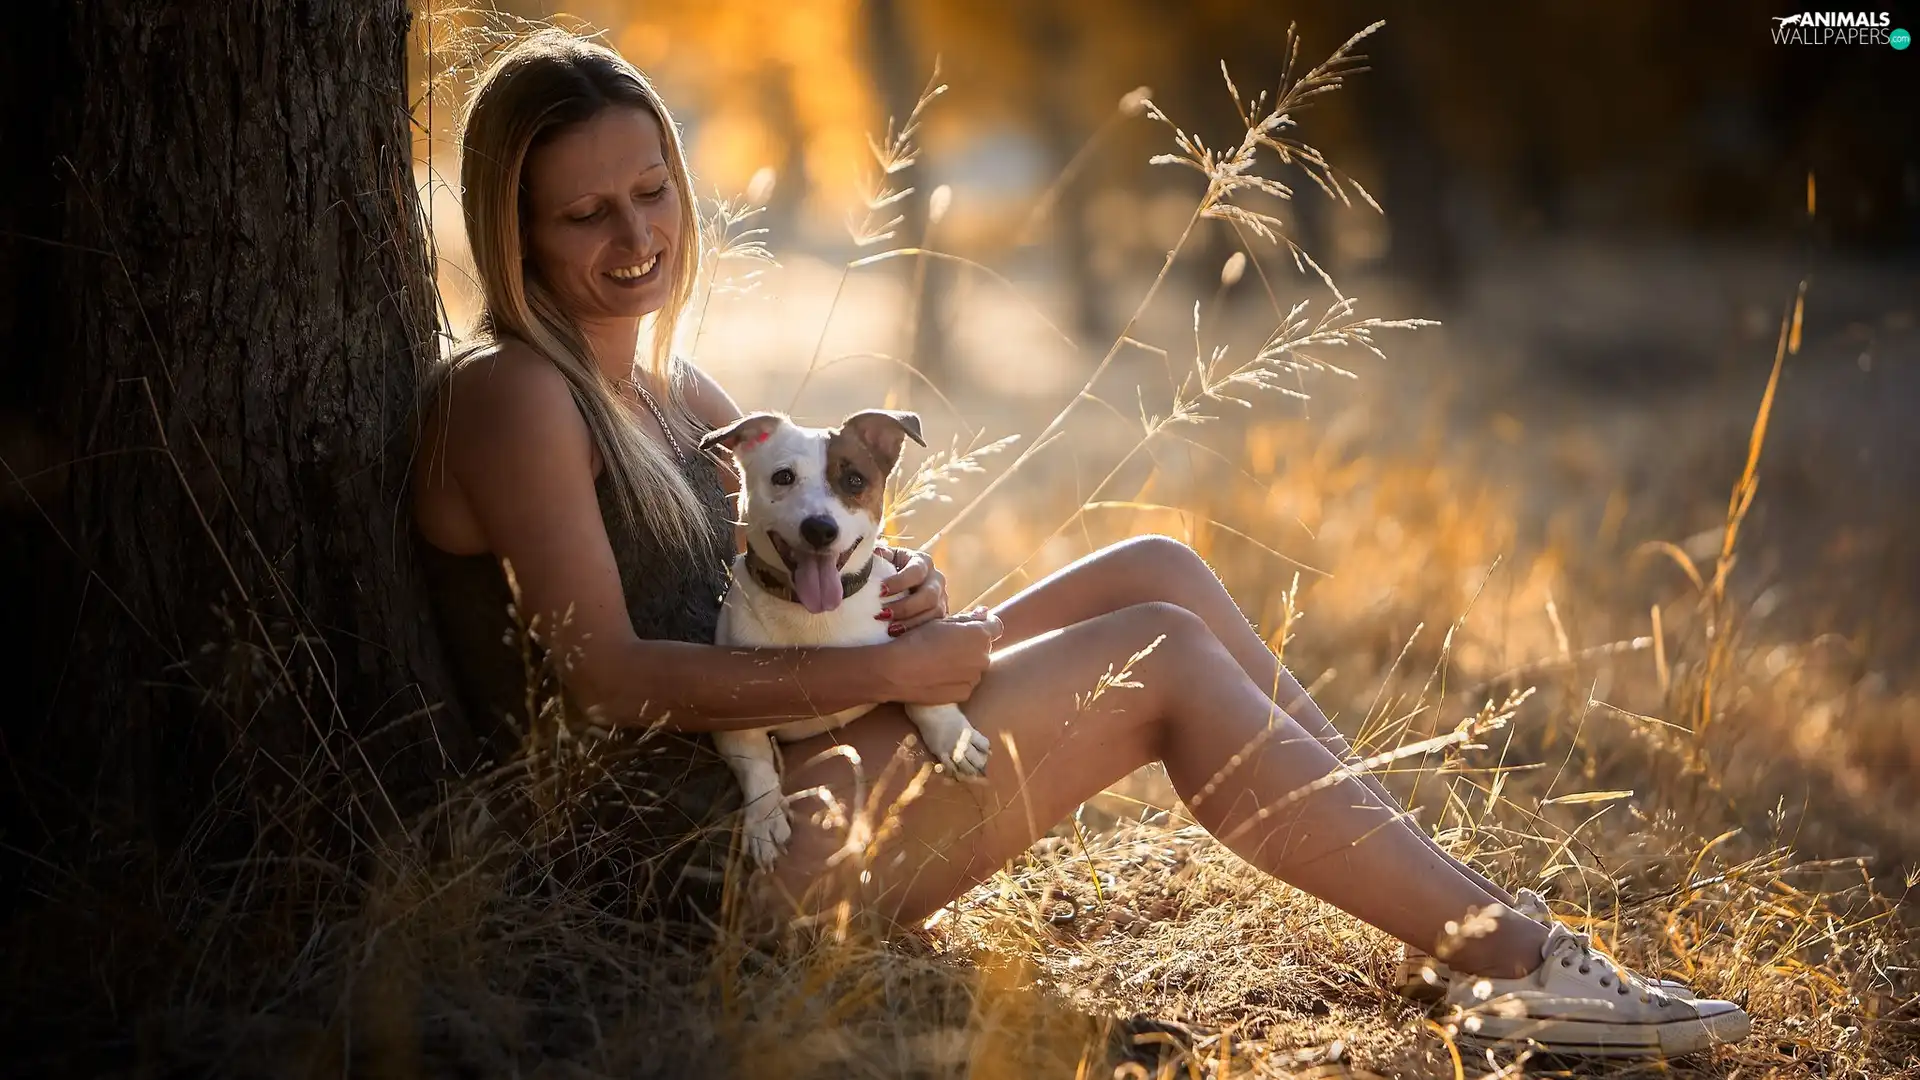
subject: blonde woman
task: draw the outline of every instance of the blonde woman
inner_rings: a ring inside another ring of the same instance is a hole
[[[1419,947],[1433,949],[1448,923],[1478,909],[1499,915],[1490,931],[1450,950],[1452,1003],[1470,1009],[1499,998],[1475,1036],[1488,1042],[1529,1038],[1560,1052],[1674,1054],[1745,1036],[1746,1016],[1730,1003],[1678,998],[1624,970],[1564,927],[1515,912],[1515,899],[1435,846],[1370,776],[1337,773],[1350,750],[1296,681],[1275,659],[1203,561],[1175,541],[1149,536],[1097,552],[987,612],[948,618],[943,580],[923,553],[899,552],[891,643],[867,648],[747,650],[710,645],[736,535],[726,498],[739,484],[733,469],[697,451],[698,436],[741,415],[733,399],[706,374],[668,352],[702,261],[691,180],[677,128],[651,83],[613,51],[554,30],[512,46],[477,81],[460,132],[463,209],[484,298],[484,319],[432,391],[412,497],[437,608],[467,704],[490,722],[525,713],[524,669],[513,639],[503,561],[511,566],[527,613],[554,627],[552,641],[578,659],[563,676],[565,695],[616,725],[655,726],[645,785],[664,794],[632,827],[675,852],[664,888],[700,905],[728,863],[717,841],[679,841],[738,808],[732,779],[705,734],[871,703],[965,703],[968,718],[999,747],[984,786],[939,777],[899,811],[895,829],[860,873],[831,858],[845,843],[844,827],[797,811],[791,846],[762,884],[802,909],[845,897],[899,924],[919,921],[995,871],[1090,795],[1157,760],[1201,823],[1248,862]],[[866,777],[899,785],[912,770],[885,770],[912,731],[898,705],[882,706],[834,734],[782,747],[788,793],[822,786],[852,805],[855,764],[831,746],[850,746]],[[1081,711],[1074,700],[1114,664],[1159,641],[1134,668],[1143,687],[1102,697]]]

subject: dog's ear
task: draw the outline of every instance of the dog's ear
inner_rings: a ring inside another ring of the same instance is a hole
[[[925,446],[919,415],[912,412],[879,409],[859,412],[848,417],[842,424],[842,430],[852,434],[872,451],[884,469],[890,474],[898,460],[905,438],[910,438],[919,445]]]
[[[737,455],[743,449],[751,448],[765,442],[786,418],[774,413],[756,413],[744,416],[723,427],[714,430],[701,437],[700,446],[703,450],[719,446]]]

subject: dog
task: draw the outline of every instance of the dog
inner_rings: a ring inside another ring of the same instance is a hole
[[[752,413],[703,436],[702,449],[725,448],[739,464],[742,477],[741,516],[747,531],[747,550],[735,559],[716,634],[717,644],[736,647],[855,646],[888,642],[887,624],[879,619],[882,583],[898,570],[873,550],[883,514],[885,488],[907,437],[925,447],[918,415],[889,409],[855,412],[834,429],[806,428],[777,413]],[[713,732],[714,742],[739,781],[745,800],[745,850],[760,869],[771,866],[784,851],[792,833],[771,738],[791,742],[836,729],[872,709],[873,704],[771,727]],[[910,705],[906,710],[930,753],[958,779],[983,777],[991,746],[956,704],[934,706]]]

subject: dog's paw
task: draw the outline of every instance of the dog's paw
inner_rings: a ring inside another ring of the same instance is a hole
[[[928,750],[937,762],[958,779],[975,780],[984,776],[991,748],[989,740],[970,723],[959,707],[951,705],[929,707],[909,706],[907,711]]]
[[[960,732],[953,747],[949,748],[950,752],[941,754],[941,760],[959,777],[971,779],[983,778],[990,755],[991,745],[987,737],[968,723]]]
[[[791,836],[791,826],[784,802],[774,801],[770,808],[750,810],[743,826],[745,850],[755,866],[763,870],[771,867],[785,851]]]

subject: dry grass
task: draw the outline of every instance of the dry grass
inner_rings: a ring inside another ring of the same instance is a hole
[[[1191,370],[1164,346],[1171,397],[1109,400],[1108,369],[1136,341],[1131,321],[1075,396],[1014,456],[978,438],[927,458],[896,506],[932,518],[968,472],[992,475],[927,531],[954,580],[993,598],[1102,541],[1153,529],[1182,536],[1209,558],[1245,609],[1442,842],[1507,882],[1545,889],[1561,917],[1631,963],[1749,1003],[1757,1030],[1748,1042],[1684,1064],[1613,1067],[1584,1075],[1920,1076],[1920,952],[1903,907],[1920,834],[1886,792],[1910,781],[1920,706],[1817,659],[1817,644],[1749,638],[1744,613],[1759,585],[1738,573],[1740,529],[1757,489],[1772,380],[1717,544],[1656,546],[1670,577],[1650,577],[1646,554],[1606,540],[1522,543],[1516,523],[1525,512],[1494,481],[1444,453],[1383,453],[1365,412],[1302,424],[1258,406],[1334,374],[1329,349],[1373,350],[1373,331],[1416,324],[1355,318],[1343,297],[1318,319],[1275,301],[1273,327],[1245,359],[1210,345],[1196,307]],[[625,853],[617,819],[637,793],[609,786],[611,747],[548,715],[520,760],[341,862],[296,845],[223,867],[128,857],[112,876],[61,877],[37,938],[56,964],[60,940],[91,927],[78,911],[116,911],[138,971],[106,966],[89,976],[137,1016],[139,1057],[184,1072],[280,1075],[1207,1077],[1546,1075],[1565,1063],[1462,1059],[1441,1026],[1378,987],[1393,958],[1384,935],[1252,871],[1197,828],[1151,770],[1100,797],[1016,863],[902,940],[879,941],[854,919],[763,937],[723,927],[702,935],[633,914],[645,866]],[[1261,277],[1280,223],[1265,209],[1292,192],[1255,171],[1262,148],[1336,193],[1350,185],[1291,133],[1301,106],[1356,70],[1351,41],[1326,64],[1283,82],[1271,103],[1230,91],[1247,129],[1239,147],[1214,151],[1175,129],[1173,161],[1207,177],[1192,219],[1234,226]],[[1135,420],[1092,491],[1037,479],[1036,462],[1088,416]],[[911,155],[909,122],[877,148],[884,185]],[[849,275],[894,257],[951,255],[902,246],[848,265]],[[1775,376],[1798,336],[1799,306],[1783,324]],[[1087,693],[1125,692],[1126,657]],[[729,204],[720,213],[736,238],[750,208]],[[298,819],[302,808],[266,806],[262,820]],[[734,245],[764,265],[767,251],[753,237]],[[1153,303],[1176,248],[1135,315]]]

